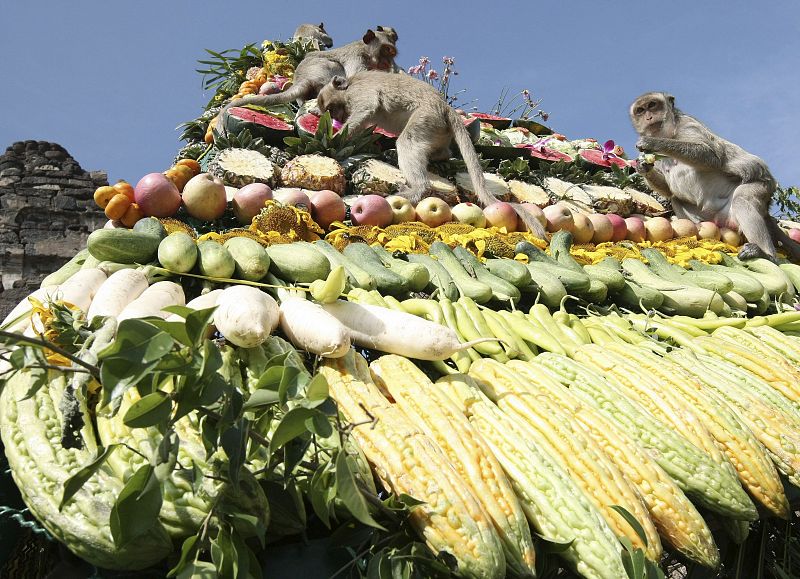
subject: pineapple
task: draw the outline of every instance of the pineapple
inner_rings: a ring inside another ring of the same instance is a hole
[[[519,202],[528,202],[533,203],[542,207],[550,204],[550,199],[548,193],[542,188],[536,185],[517,180],[510,180],[508,183],[512,197]]]
[[[510,195],[510,190],[506,181],[496,174],[490,173],[484,173],[487,191],[495,196],[498,200],[506,200]],[[462,191],[470,198],[476,198],[475,190],[468,172],[461,172],[456,174],[455,178],[458,189]]]
[[[384,196],[392,195],[405,186],[406,183],[402,173],[397,167],[379,160],[371,159],[361,164],[353,173],[351,180],[354,190],[359,194],[376,194]]]
[[[287,162],[281,171],[281,181],[284,186],[313,190],[330,190],[342,195],[345,189],[345,178],[343,169],[337,161],[331,158],[315,154],[311,155],[301,155]]]
[[[276,173],[275,166],[261,153],[252,149],[229,148],[221,151],[208,166],[208,171],[222,179],[226,185],[239,188],[255,182],[265,183],[270,186],[274,185]]]

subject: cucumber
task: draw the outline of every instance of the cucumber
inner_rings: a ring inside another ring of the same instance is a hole
[[[582,266],[572,257],[570,250],[573,243],[573,237],[571,231],[559,230],[552,235],[550,242],[550,250],[553,257],[560,265],[578,272],[583,272],[593,281],[601,283],[606,287],[606,295],[608,290],[618,291],[622,289],[625,283],[625,279],[619,271],[609,267],[599,268],[593,265]],[[594,303],[598,303],[593,299],[601,296],[603,291],[601,286],[595,283],[593,289],[586,290],[591,295],[586,298]]]
[[[312,244],[307,242],[295,242],[288,244],[278,244],[267,247],[266,251],[270,259],[270,270],[274,275],[283,280],[295,283],[309,283],[319,279],[326,279],[331,270],[331,264],[327,257]]]
[[[160,240],[157,236],[139,231],[120,228],[118,229],[100,229],[91,233],[87,240],[88,252],[99,261],[110,261],[120,263],[135,263],[144,264],[152,261],[156,256]]]
[[[522,253],[528,257],[529,262],[536,262],[547,263],[553,265],[560,265],[563,267],[558,261],[531,243],[526,241],[519,241],[515,247],[515,254]]]
[[[733,284],[732,290],[739,294],[749,302],[756,302],[760,300],[765,292],[764,286],[752,275],[748,272],[742,271],[735,268],[722,265],[712,265],[696,260],[690,260],[689,263],[693,271],[702,272],[718,272],[730,279]]]
[[[577,270],[563,265],[532,244],[526,241],[520,241],[515,248],[516,253],[521,253],[525,255],[529,258],[529,264],[536,263],[538,267],[556,276],[570,294],[581,294],[589,291],[591,285],[591,281],[588,275],[580,268]]]
[[[384,248],[374,244],[371,249],[376,252],[381,261],[393,271],[406,278],[409,283],[409,289],[412,291],[421,291],[427,286],[430,280],[430,275],[427,269],[423,265],[415,263],[411,263],[395,257]]]
[[[197,244],[198,254],[198,267],[200,274],[211,277],[220,278],[232,278],[235,271],[236,264],[230,252],[221,244],[215,241],[207,240]]]
[[[717,292],[721,294],[731,291],[734,284],[728,277],[721,273],[710,271],[688,271],[681,267],[670,263],[658,249],[646,248],[641,253],[648,261],[649,268],[662,278],[675,282],[687,284]]]
[[[725,293],[721,296],[723,300],[733,311],[747,313],[748,304],[744,297],[735,291],[731,291]]]
[[[177,231],[164,238],[160,243],[158,249],[158,260],[163,267],[171,271],[179,273],[187,273],[191,271],[197,263],[198,255],[197,243],[191,236],[182,231]]]
[[[367,290],[372,290],[377,287],[375,279],[355,262],[345,256],[329,243],[324,240],[318,240],[313,242],[314,247],[326,256],[330,263],[331,269],[340,265],[344,267],[347,273],[348,281],[351,287]]]
[[[235,278],[251,281],[258,281],[265,277],[269,269],[270,260],[263,246],[253,239],[242,237],[232,237],[225,242],[223,246],[229,251],[235,262]]]
[[[744,261],[740,261],[723,253],[720,253],[724,265],[730,268],[747,273],[760,282],[770,297],[778,296],[787,293],[791,284],[779,266],[767,260],[758,258]],[[792,285],[791,296],[794,293]]]
[[[351,243],[345,247],[342,253],[351,260],[356,263],[370,275],[376,281],[376,288],[379,292],[387,294],[399,294],[408,292],[410,285],[409,280],[387,267],[378,255],[368,244],[359,242],[357,243]]]
[[[602,283],[606,286],[609,291],[614,292],[621,291],[624,289],[626,281],[623,275],[618,269],[599,263],[592,265],[587,265],[583,266],[583,271],[589,276],[590,280]]]
[[[132,230],[156,236],[160,240],[162,240],[168,236],[165,228],[157,218],[153,217],[144,217],[136,222],[132,228]]]
[[[641,286],[633,282],[626,280],[625,287],[611,294],[612,301],[622,307],[635,311],[648,311],[654,309],[658,309],[662,304],[664,300],[663,294],[657,290],[645,286]]]
[[[440,298],[445,298],[451,301],[457,300],[459,296],[459,292],[458,288],[445,268],[437,261],[428,255],[416,254],[408,254],[407,258],[409,262],[421,265],[428,270],[430,280],[428,286],[431,292],[437,291]]]
[[[492,274],[501,278],[512,284],[518,288],[524,288],[530,285],[532,281],[528,269],[524,264],[513,259],[505,258],[492,258],[486,260],[484,265]]]
[[[789,263],[785,263],[778,265],[792,284],[796,292],[800,292],[800,265]]]
[[[488,285],[470,276],[456,257],[450,247],[441,241],[435,241],[430,245],[429,254],[436,259],[444,267],[452,278],[458,289],[461,295],[468,297],[479,303],[485,303],[491,300],[493,296],[492,288]]]
[[[600,304],[606,301],[609,289],[604,283],[596,279],[590,279],[590,288],[579,296],[591,303]]]
[[[468,250],[464,247],[459,245],[453,249],[453,253],[468,273],[479,281],[485,283],[491,287],[494,300],[517,302],[521,299],[521,294],[518,288],[509,282],[493,274],[483,266],[483,264]]]
[[[533,289],[538,293],[539,301],[550,308],[558,308],[563,300],[568,294],[567,290],[564,285],[555,274],[548,270],[540,263],[531,263],[525,264],[532,281]]]
[[[44,287],[52,285],[58,285],[65,282],[75,273],[81,269],[83,264],[89,255],[88,249],[84,248],[77,253],[73,257],[57,270],[46,276],[41,282],[40,287]]]

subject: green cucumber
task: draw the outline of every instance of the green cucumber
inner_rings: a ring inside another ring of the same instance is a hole
[[[376,283],[376,288],[379,292],[387,294],[400,294],[408,292],[410,285],[408,279],[400,275],[386,266],[375,251],[367,244],[359,242],[357,243],[351,243],[345,247],[342,253],[351,260],[356,263],[374,279]]]
[[[430,280],[428,287],[432,293],[437,290],[439,298],[445,298],[451,301],[457,300],[459,296],[459,290],[449,273],[439,262],[428,255],[416,254],[408,254],[408,258],[409,262],[421,265],[428,270]]]
[[[327,257],[312,244],[307,242],[295,242],[287,244],[277,244],[267,247],[266,251],[270,259],[270,271],[277,277],[283,280],[294,283],[310,283],[318,279],[326,279],[331,269],[331,264]]]
[[[649,268],[661,277],[668,280],[703,288],[722,294],[731,291],[734,285],[730,278],[721,273],[710,271],[688,271],[681,267],[670,263],[659,250],[652,248],[645,248],[641,253],[648,261]]]
[[[441,241],[436,241],[431,244],[429,254],[436,259],[447,271],[458,288],[461,295],[468,297],[479,303],[485,303],[491,300],[493,296],[492,288],[488,285],[470,276],[461,263],[456,257],[450,247]]]
[[[517,302],[521,299],[521,293],[517,287],[504,279],[493,274],[468,250],[464,247],[459,245],[453,249],[453,253],[468,273],[479,281],[488,285],[491,287],[494,300]]]
[[[270,260],[263,246],[253,239],[242,237],[232,237],[225,242],[224,246],[230,253],[236,263],[235,270],[235,275],[237,279],[241,279],[249,281],[258,281],[265,277],[269,270]]]
[[[780,268],[784,273],[794,287],[796,292],[800,292],[800,265],[789,263],[784,263],[779,265]]]
[[[522,263],[513,259],[505,258],[492,258],[486,260],[484,265],[492,274],[501,278],[521,289],[530,285],[532,281],[527,267]]]
[[[344,255],[340,252],[328,242],[324,240],[318,240],[313,242],[314,247],[328,258],[332,269],[339,265],[343,266],[346,272],[350,286],[366,290],[374,290],[377,286],[375,279],[355,262]]]
[[[618,305],[636,312],[641,311],[647,311],[658,308],[663,304],[664,298],[663,294],[657,290],[648,287],[642,286],[630,281],[626,280],[625,287],[611,294],[611,299]]]
[[[590,279],[590,288],[579,296],[591,303],[600,304],[606,301],[609,289],[604,283],[596,279]]]
[[[110,261],[120,263],[136,263],[143,264],[151,262],[156,256],[160,240],[157,236],[148,233],[120,228],[115,229],[100,229],[91,233],[86,241],[89,253],[99,261]]]
[[[160,221],[154,217],[144,217],[136,222],[133,226],[132,230],[152,235],[156,237],[160,240],[162,240],[168,236],[166,230]]]
[[[792,285],[790,293],[789,286],[791,283],[779,266],[765,259],[760,258],[743,261],[733,258],[721,252],[722,260],[722,264],[738,271],[746,272],[760,282],[770,297],[786,294],[790,297],[794,294],[794,289]]]
[[[764,286],[749,272],[742,271],[735,268],[722,265],[712,265],[696,260],[690,260],[689,263],[693,271],[702,272],[718,272],[730,279],[733,284],[732,290],[739,294],[749,302],[756,302],[760,300],[765,292]]]
[[[57,270],[46,276],[41,282],[40,287],[45,287],[51,285],[58,285],[65,282],[74,274],[81,269],[89,254],[88,249],[84,248],[77,253],[68,261]]]
[[[419,264],[409,262],[395,257],[384,248],[377,245],[370,246],[376,253],[384,264],[400,275],[408,279],[410,291],[421,291],[427,286],[430,280],[430,275],[427,269],[423,266]]]
[[[216,241],[206,240],[197,244],[198,254],[198,268],[201,275],[217,278],[233,278],[235,270],[236,264],[230,252],[221,244]]]
[[[163,239],[160,243],[158,249],[158,260],[163,267],[171,271],[178,273],[187,273],[191,271],[197,263],[198,255],[197,243],[191,236],[182,231],[176,231]]]
[[[595,264],[591,264],[583,266],[583,271],[589,276],[590,280],[602,283],[607,286],[608,291],[615,292],[624,290],[626,280],[622,274],[618,269],[609,266],[608,264],[604,265],[601,263]]]
[[[563,300],[568,294],[567,290],[564,285],[555,274],[548,270],[540,263],[530,263],[525,265],[532,280],[532,288],[538,293],[539,299],[542,303],[551,308],[558,308]]]
[[[520,241],[515,248],[516,253],[521,253],[527,256],[529,260],[529,265],[534,263],[540,268],[556,276],[570,294],[580,294],[589,291],[591,283],[589,276],[579,267],[579,270],[574,269],[563,265],[532,244],[526,241]]]

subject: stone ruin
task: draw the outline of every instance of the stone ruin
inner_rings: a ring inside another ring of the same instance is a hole
[[[30,140],[11,144],[0,158],[0,320],[23,298],[37,288],[44,277],[57,269],[85,246],[88,235],[106,221],[104,214],[93,201],[93,193],[97,187],[108,184],[107,175],[104,171],[85,171],[60,144]]]

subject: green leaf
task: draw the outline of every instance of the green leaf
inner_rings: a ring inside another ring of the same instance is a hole
[[[336,484],[337,496],[355,519],[364,524],[385,531],[386,529],[374,520],[370,514],[368,506],[365,498],[358,488],[355,477],[351,470],[348,462],[346,453],[339,452],[335,461],[336,473]]]
[[[297,395],[300,383],[303,378],[300,369],[290,365],[286,365],[284,369],[278,391],[280,403],[285,405],[289,398],[294,399]]]
[[[163,308],[163,311],[173,314],[177,315],[185,319],[187,316],[195,310],[191,308],[184,306],[177,305],[167,306],[168,307]]]
[[[279,400],[278,393],[271,390],[262,389],[254,391],[244,404],[243,409],[246,410],[251,410],[265,406],[276,404]]]
[[[178,453],[180,446],[180,439],[174,430],[164,435],[155,451],[154,455],[151,459],[151,463],[155,466],[154,471],[157,479],[163,483],[172,473],[177,463]]]
[[[205,338],[208,327],[212,320],[216,306],[210,308],[194,311],[186,317],[186,332],[193,345],[199,346]]]
[[[117,330],[117,336],[114,342],[98,353],[98,360],[105,360],[113,358],[123,359],[140,364],[146,365],[159,360],[170,351],[174,343],[173,337],[150,323],[137,319],[126,319],[121,322]]]
[[[295,438],[307,432],[305,421],[318,412],[310,408],[296,407],[289,410],[280,421],[276,428],[270,441],[269,454],[271,457],[276,451]]]
[[[328,492],[332,485],[331,484],[332,473],[324,468],[318,468],[312,477],[308,495],[313,511],[325,526],[330,529],[330,520],[333,508],[332,500],[330,502]]]
[[[238,487],[240,471],[245,459],[248,437],[248,423],[242,418],[237,424],[229,428],[222,433],[220,442],[223,449],[228,457],[229,462],[228,471],[229,478],[234,487]]]
[[[623,554],[622,561],[628,575],[629,579],[645,579],[645,563],[646,561],[644,553],[641,549],[634,549]]]
[[[307,430],[323,438],[327,438],[331,436],[333,432],[333,427],[327,417],[320,413],[316,413],[304,422]]]
[[[176,579],[218,579],[218,575],[214,563],[199,560],[190,562],[176,577]]]
[[[180,558],[177,564],[168,572],[167,577],[170,578],[175,576],[187,568],[191,558],[193,558],[197,550],[196,547],[199,537],[196,535],[192,535],[185,539],[182,545]]]
[[[257,390],[262,389],[278,392],[283,378],[284,370],[284,366],[274,366],[266,368],[268,369],[260,376],[258,381],[255,386]]]
[[[110,524],[112,537],[117,547],[123,547],[132,540],[149,531],[157,522],[162,503],[162,488],[155,475],[153,465],[145,464],[138,469],[127,482],[117,498],[110,515]]]
[[[172,411],[172,402],[168,395],[161,391],[157,391],[143,397],[132,405],[125,414],[123,420],[124,424],[131,428],[142,428],[162,424],[166,424]]]
[[[319,401],[323,401],[329,397],[329,386],[325,376],[319,373],[312,378],[306,388],[306,398],[310,401],[314,402]]]
[[[636,518],[626,509],[618,505],[612,505],[611,508],[613,509],[624,518],[626,522],[630,525],[646,548],[648,546],[648,542],[646,534],[642,526]]]
[[[186,331],[186,324],[182,321],[175,321],[171,322],[159,319],[152,319],[147,323],[149,323],[169,334],[173,339],[187,346],[193,345]]]
[[[49,383],[48,371],[44,368],[36,368],[30,367],[23,371],[29,376],[30,386],[21,400],[26,400],[32,397],[43,387]]]
[[[94,474],[117,447],[119,444],[113,444],[106,447],[98,454],[86,465],[77,471],[64,482],[62,498],[59,504],[59,511],[63,508],[64,504],[71,499]]]

